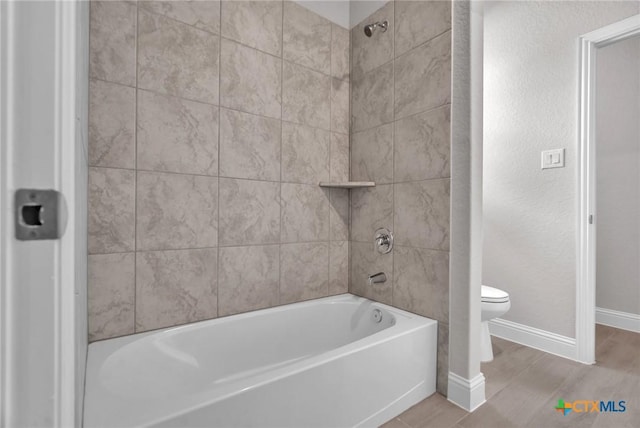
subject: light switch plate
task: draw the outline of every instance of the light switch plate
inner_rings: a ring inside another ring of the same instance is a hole
[[[541,164],[542,169],[556,168],[560,168],[565,166],[565,158],[564,154],[566,149],[556,149],[550,150],[542,151]]]

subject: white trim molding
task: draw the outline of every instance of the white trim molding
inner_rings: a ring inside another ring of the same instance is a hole
[[[596,307],[596,313],[595,315],[596,323],[633,332],[640,333],[640,315]]]
[[[450,371],[448,377],[448,389],[447,400],[454,404],[471,413],[486,402],[485,395],[485,379],[484,374],[480,373],[471,379],[464,378]]]
[[[571,338],[536,328],[498,318],[490,321],[489,322],[490,333],[494,336],[533,348],[569,359],[576,360],[576,339]]]
[[[8,302],[10,298],[12,275],[11,245],[9,237],[13,220],[11,194],[9,190],[9,182],[11,178],[12,154],[8,142],[12,140],[13,123],[12,112],[10,108],[14,90],[12,71],[9,65],[15,54],[12,37],[14,33],[14,13],[15,5],[10,2],[0,2],[0,427],[9,426],[8,411],[11,407],[10,395],[9,376],[11,369],[11,355],[9,351],[10,338],[9,338],[11,319],[9,312],[10,306]]]
[[[86,130],[88,123],[88,48],[89,2],[56,0],[55,24],[56,38],[56,60],[55,93],[56,124],[54,139],[58,152],[55,166],[58,184],[67,206],[67,227],[60,241],[58,273],[55,308],[57,347],[54,355],[56,376],[55,424],[60,427],[81,426],[84,397],[84,378],[88,343],[86,302],[87,276],[86,217],[88,168]]]
[[[86,146],[79,143],[86,141],[88,73],[88,43],[89,3],[81,1],[56,0],[47,2],[0,2],[0,272],[0,427],[47,425],[55,428],[81,426],[86,342],[86,299]],[[66,202],[67,227],[60,239],[28,243],[18,242],[14,235],[13,192],[22,187],[60,190]]]
[[[577,226],[576,320],[575,358],[582,363],[595,364],[595,323],[596,309],[595,305],[596,225],[597,213],[595,212],[596,204],[595,168],[596,164],[595,117],[595,82],[597,49],[640,34],[640,15],[636,15],[586,34],[579,38],[580,60],[580,70],[579,129],[577,177],[579,191],[576,222]]]

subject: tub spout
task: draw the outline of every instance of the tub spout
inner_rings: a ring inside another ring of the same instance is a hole
[[[371,285],[379,283],[383,283],[387,280],[386,276],[384,272],[379,272],[368,277],[368,281],[369,285]]]

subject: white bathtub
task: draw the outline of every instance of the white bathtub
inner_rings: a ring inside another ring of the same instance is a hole
[[[377,426],[435,392],[437,325],[436,321],[347,294],[171,328],[93,343],[89,347],[86,381],[84,427],[119,427],[142,426],[167,427],[330,427]],[[374,318],[375,311],[383,317],[378,324]]]

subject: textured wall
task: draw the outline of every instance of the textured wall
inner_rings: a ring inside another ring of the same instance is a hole
[[[91,2],[90,70],[89,277],[89,325],[91,341],[345,292],[348,284],[348,191],[329,191],[317,187],[319,180],[348,179],[349,67],[349,31],[291,2],[107,2]]]
[[[578,53],[577,38],[581,35],[640,12],[638,2],[497,2],[485,3],[484,142],[483,213],[484,219],[483,280],[485,284],[504,289],[511,295],[511,308],[504,319],[570,337],[575,337],[576,235],[576,195],[577,187],[576,156],[578,121]],[[540,170],[541,150],[565,148],[565,168]]]
[[[597,53],[596,94],[596,172],[597,206],[595,218],[597,227],[596,254],[596,307],[636,314],[640,313],[640,121],[640,36],[598,49]]]
[[[376,181],[376,188],[353,190],[351,196],[351,251],[350,292],[439,320],[438,390],[446,394],[448,350],[450,179],[451,27],[451,2],[417,1],[397,1],[388,3],[352,29],[351,160],[351,179]],[[394,232],[395,246],[391,254],[379,255],[373,245],[373,236],[376,229],[384,226]],[[387,32],[376,31],[371,39],[364,36],[363,25],[388,19],[390,27]],[[386,283],[370,286],[367,282],[367,275],[384,270],[388,279]]]

